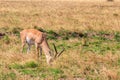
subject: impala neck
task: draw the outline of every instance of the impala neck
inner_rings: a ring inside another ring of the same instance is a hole
[[[44,40],[41,45],[42,48],[45,54],[47,61],[48,64],[50,64],[52,57],[51,51],[48,44],[46,40]]]

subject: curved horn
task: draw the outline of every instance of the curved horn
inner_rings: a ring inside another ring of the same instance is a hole
[[[56,56],[58,57],[64,52],[65,48],[63,48],[63,50]]]
[[[65,48],[63,48],[63,49],[59,54],[57,51],[55,44],[53,42],[54,50],[55,48],[55,53],[54,58],[58,57],[64,52]]]
[[[58,53],[55,45],[53,42],[53,44],[55,52],[54,57],[55,59]]]

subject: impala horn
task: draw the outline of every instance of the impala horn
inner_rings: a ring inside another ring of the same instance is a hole
[[[57,51],[55,44],[53,42],[53,45],[55,52],[54,58],[58,57],[64,52],[65,48],[63,48],[63,49],[59,54]]]

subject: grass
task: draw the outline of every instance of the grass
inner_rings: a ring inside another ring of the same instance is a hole
[[[118,31],[120,30],[119,27],[119,3],[117,2],[110,3],[108,2],[87,2],[65,1],[59,2],[61,1],[52,1],[54,2],[47,1],[43,1],[35,2],[37,1],[29,2],[22,1],[18,3],[16,1],[12,2],[12,3],[8,1],[9,2],[2,2],[1,5],[1,9],[2,13],[0,13],[0,18],[1,16],[0,23],[0,27],[19,27],[28,28],[32,28],[35,26],[39,26],[45,29],[56,30],[63,28],[66,30],[75,31],[80,31],[92,29],[95,30],[107,30]],[[12,6],[13,5],[15,6]]]
[[[12,72],[10,73],[4,74],[0,76],[1,79],[4,80],[11,79],[12,80],[16,80],[16,74]]]
[[[25,79],[36,80],[55,80],[62,79],[71,80],[75,79],[98,80],[119,80],[120,78],[120,29],[119,25],[120,17],[119,2],[102,2],[94,1],[96,2],[66,1],[37,1],[39,2],[33,1],[34,2],[20,1],[19,3],[15,1],[12,2],[8,1],[2,1],[0,7],[0,34],[5,34],[4,36],[0,36],[0,80],[21,80]],[[20,53],[21,45],[20,36],[19,31],[28,28],[34,28],[46,33],[49,44],[52,50],[53,48],[52,43],[56,44],[58,51],[62,51],[61,50],[63,46],[65,48],[65,52],[58,58],[53,62],[52,66],[48,66],[46,63],[45,55],[42,55],[42,59],[38,62],[36,58],[34,45],[32,48],[30,54],[26,54],[26,50],[27,44],[25,47],[24,53]]]
[[[19,33],[12,33],[8,34],[9,36],[9,44],[8,46],[6,42],[8,39],[3,37],[0,42],[5,44],[0,48],[3,53],[2,55],[1,53],[1,69],[8,69],[6,70],[10,73],[14,71],[14,74],[16,74],[12,76],[8,74],[1,72],[2,76],[5,76],[7,80],[9,78],[16,77],[13,79],[20,79],[20,77],[18,77],[18,75],[24,77],[34,79],[55,79],[53,80],[62,79],[84,78],[90,80],[94,79],[95,80],[99,80],[103,79],[104,80],[106,79],[119,80],[119,64],[120,54],[119,56],[120,48],[119,35],[120,33],[118,32],[113,33],[115,32],[93,31],[87,31],[83,33],[78,33],[73,32],[71,32],[76,34],[72,35],[69,33],[72,31],[64,30],[61,33],[60,31],[56,32],[51,30],[47,30],[43,31],[46,32],[48,36],[48,40],[51,48],[53,49],[52,43],[55,43],[58,50],[59,52],[63,46],[65,48],[65,52],[58,58],[54,61],[52,66],[48,66],[46,63],[44,54],[41,59],[40,62],[37,62],[35,52],[34,46],[32,49],[30,54],[26,54],[26,52],[23,54],[20,53],[20,46],[17,46],[21,44],[20,40],[17,34]],[[64,39],[65,35],[69,36],[68,39]],[[49,36],[56,37],[56,39],[49,37]],[[77,36],[78,34],[80,35],[82,34],[82,36]],[[6,47],[6,49],[3,48]],[[7,67],[7,68],[5,67],[6,65]],[[58,37],[55,36],[57,35]],[[112,34],[112,39],[111,37]],[[5,50],[7,49],[8,51]],[[107,38],[106,36],[107,34]],[[110,35],[110,39],[109,37]]]

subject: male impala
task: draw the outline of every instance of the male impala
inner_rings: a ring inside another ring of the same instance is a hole
[[[50,62],[58,56],[59,57],[64,50],[64,48],[58,55],[57,50],[54,44],[53,44],[56,54],[55,54],[50,50],[46,37],[45,33],[39,31],[35,29],[26,29],[22,31],[21,30],[20,35],[22,43],[22,52],[23,50],[23,49],[26,43],[28,44],[28,48],[27,53],[29,52],[30,48],[31,45],[35,45],[38,59],[39,57],[39,48],[40,50],[40,55],[42,55],[42,48],[44,52],[47,60],[46,60],[49,65],[50,63]]]

